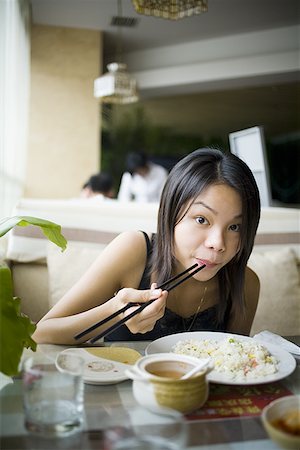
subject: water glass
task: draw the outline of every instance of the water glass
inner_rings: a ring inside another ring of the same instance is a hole
[[[55,361],[44,354],[38,353],[25,360],[23,367],[23,399],[25,418],[25,425],[29,432],[47,437],[55,437],[66,436],[80,430],[82,426],[84,405],[83,400],[83,380],[82,376],[84,364],[83,359],[79,356],[71,354],[59,354]]]

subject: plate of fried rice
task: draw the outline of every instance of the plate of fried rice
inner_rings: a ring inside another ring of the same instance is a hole
[[[278,346],[272,344],[259,342],[260,341],[249,337],[235,334],[215,332],[186,332],[166,336],[158,339],[150,343],[145,350],[146,354],[151,354],[169,352],[203,358],[210,357],[214,364],[214,368],[207,376],[208,380],[215,383],[238,385],[247,385],[260,384],[272,382],[285,378],[295,370],[296,364],[295,358],[289,353]]]

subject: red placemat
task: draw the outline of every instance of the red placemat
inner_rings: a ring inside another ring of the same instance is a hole
[[[279,382],[274,383],[250,386],[242,386],[215,384],[210,384],[210,391],[208,400],[200,410],[186,416],[190,420],[208,419],[219,418],[229,418],[243,416],[259,416],[263,408],[272,401],[283,396],[292,395],[292,392],[286,388]]]

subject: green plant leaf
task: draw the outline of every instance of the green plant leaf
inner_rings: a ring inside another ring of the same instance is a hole
[[[35,325],[28,317],[21,313],[20,306],[21,302],[19,298],[13,297],[13,291],[11,274],[10,270],[6,264],[0,264],[0,315],[1,319],[0,328],[0,340],[1,344],[0,355],[0,371],[9,376],[18,374],[18,368],[24,347],[36,350],[36,343],[32,340],[31,336],[36,327]]]
[[[26,226],[30,225],[39,226],[43,232],[46,237],[52,242],[58,246],[64,251],[67,245],[67,241],[61,233],[61,226],[53,222],[46,220],[34,217],[28,216],[15,216],[0,220],[0,237],[2,236],[12,229],[15,225],[22,226]]]
[[[19,365],[24,348],[30,348],[35,351],[37,345],[31,337],[36,327],[36,325],[25,315],[21,311],[21,300],[13,295],[12,277],[9,267],[5,264],[0,264],[0,371],[6,375],[11,376],[16,375],[19,369]],[[15,216],[0,220],[0,237],[4,235],[8,232],[15,226],[25,226],[32,225],[40,227],[45,236],[64,251],[67,245],[67,241],[61,233],[61,226],[53,222],[35,217],[25,216]]]

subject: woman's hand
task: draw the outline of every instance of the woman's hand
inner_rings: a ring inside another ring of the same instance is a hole
[[[150,290],[138,290],[130,288],[124,288],[119,291],[114,298],[116,302],[116,309],[119,310],[127,304],[131,302],[141,304],[150,300],[155,299],[155,301],[146,307],[142,311],[132,318],[128,320],[125,324],[132,333],[145,333],[153,329],[157,320],[161,318],[164,314],[168,292],[161,289],[157,289],[155,283],[153,283]],[[140,307],[138,306],[133,306],[119,316],[119,320],[127,316]]]

